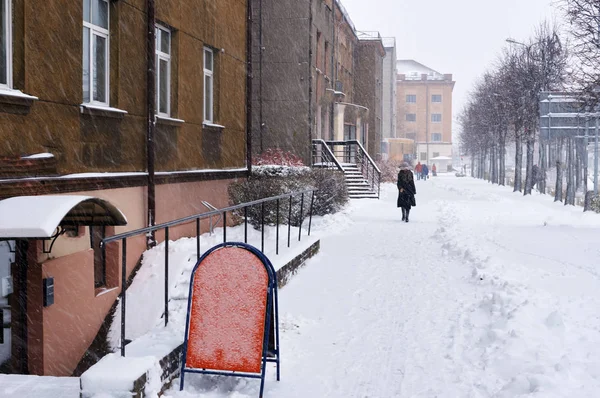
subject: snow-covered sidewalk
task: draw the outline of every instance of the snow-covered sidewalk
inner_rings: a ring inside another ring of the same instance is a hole
[[[595,265],[600,249],[600,216],[553,203],[549,197],[536,196],[524,198],[510,190],[467,178],[443,177],[417,182],[417,208],[413,209],[410,224],[401,223],[401,212],[395,207],[396,189],[392,184],[383,187],[382,201],[354,201],[346,213],[329,218],[330,232],[321,229],[321,252],[280,293],[282,325],[282,382],[276,382],[274,369],[269,368],[265,397],[513,397],[523,395],[546,397],[595,397],[600,386],[600,316],[600,274]],[[184,393],[173,387],[166,397],[257,397],[258,381],[188,376]]]

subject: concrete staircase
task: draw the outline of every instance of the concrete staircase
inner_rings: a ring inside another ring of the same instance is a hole
[[[378,199],[377,186],[374,190],[360,171],[357,165],[344,164],[343,167],[346,185],[348,190],[349,197],[352,199]]]

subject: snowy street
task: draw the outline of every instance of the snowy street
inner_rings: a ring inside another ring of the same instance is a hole
[[[546,397],[597,397],[600,358],[599,275],[595,265],[599,253],[600,215],[583,213],[581,209],[553,203],[548,196],[523,197],[509,189],[466,178],[444,176],[417,183],[417,207],[412,210],[410,224],[401,223],[401,211],[395,207],[396,189],[393,185],[382,186],[382,200],[353,201],[347,211],[319,221],[315,229],[321,234],[321,252],[281,291],[282,351],[282,382],[276,382],[274,368],[267,370],[266,397],[513,397],[523,395]],[[186,379],[186,391],[170,390],[166,396],[244,397],[257,395],[258,382],[252,380],[207,382],[206,378],[191,376]]]

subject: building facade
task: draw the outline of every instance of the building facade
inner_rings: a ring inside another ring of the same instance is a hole
[[[411,139],[416,142],[416,156],[418,161],[429,164],[434,157],[452,157],[452,94],[455,83],[451,74],[441,74],[430,68],[412,60],[400,60],[397,64],[398,73],[397,86],[397,137]]]
[[[26,281],[29,300],[24,308],[8,293],[9,311],[4,311],[5,319],[12,317],[12,326],[0,347],[3,372],[66,376],[82,372],[84,359],[98,354],[89,351],[118,296],[121,272],[120,243],[108,248],[105,268],[97,255],[101,237],[203,212],[202,199],[220,208],[228,205],[227,187],[234,179],[248,177],[247,126],[247,4],[244,0],[157,2],[155,22],[150,19],[146,0],[122,1],[95,0],[27,2],[0,0],[3,22],[0,41],[3,65],[0,69],[0,183],[0,199],[29,195],[84,195],[109,201],[127,217],[127,226],[79,228],[57,238],[48,253],[49,242],[31,241],[25,257],[15,262],[27,265]],[[129,240],[126,273],[131,274],[147,245],[144,236]],[[11,254],[0,251],[0,277],[17,273]],[[54,280],[54,304],[47,306],[42,303],[42,280]],[[171,231],[171,239],[195,234],[195,228],[182,227]],[[148,77],[149,55],[156,63],[155,80]],[[156,37],[154,52],[147,45],[148,31],[154,30]],[[15,327],[19,319],[27,319],[25,327]],[[14,242],[1,242],[1,246],[14,248]],[[153,142],[155,150],[148,153],[149,141]]]
[[[252,0],[254,19],[252,41],[253,80],[252,103],[252,147],[255,156],[268,149],[280,149],[291,152],[302,158],[307,165],[311,163],[312,139],[322,139],[327,141],[357,140],[365,137],[364,145],[368,146],[367,140],[369,108],[356,100],[355,90],[357,76],[359,40],[356,30],[348,14],[339,0],[261,0]]]
[[[383,76],[382,125],[382,140],[384,145],[382,145],[382,155],[387,157],[389,153],[383,148],[390,148],[385,144],[389,139],[396,138],[397,108],[397,61],[396,42],[395,38],[383,38],[383,43],[386,54],[383,63]]]
[[[354,82],[355,88],[355,102],[369,109],[369,114],[367,118],[368,128],[366,135],[363,139],[365,148],[374,160],[381,160],[381,150],[383,123],[383,115],[384,75],[383,77],[384,67],[383,62],[386,54],[381,37],[378,32],[361,32],[359,35],[359,41],[356,53],[356,77]]]

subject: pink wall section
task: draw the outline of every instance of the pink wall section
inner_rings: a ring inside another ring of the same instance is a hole
[[[37,335],[43,335],[43,363],[35,367],[43,370],[43,374],[57,376],[70,376],[93,340],[120,291],[121,243],[116,244],[107,256],[107,289],[101,291],[94,288],[93,251],[89,248],[71,253],[69,249],[69,240],[61,241],[62,251],[65,255],[44,261],[42,265],[42,277],[53,277],[55,285],[55,304],[46,308],[30,308],[30,311],[43,311],[43,321],[39,328]],[[163,185],[157,186],[157,222],[160,223],[208,211],[201,203],[203,199],[220,209],[228,205],[227,189],[232,180]],[[146,226],[146,188],[125,188],[121,189],[75,193],[98,197],[109,201],[123,212],[129,221],[127,227],[116,227],[116,233],[137,229]],[[145,249],[145,237],[143,236],[127,239],[127,273],[130,274]],[[170,230],[170,240],[175,240],[181,237],[195,235],[195,222]],[[206,220],[202,225],[202,232],[207,232],[209,224]],[[164,232],[156,235],[160,243],[164,238]]]

